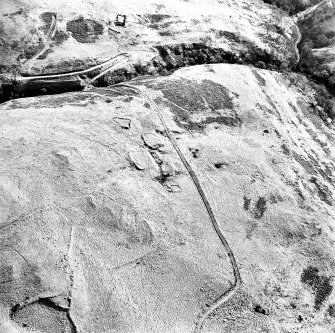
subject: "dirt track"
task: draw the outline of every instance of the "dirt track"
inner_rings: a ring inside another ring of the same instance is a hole
[[[217,221],[214,213],[198,178],[193,169],[181,151],[174,137],[168,127],[165,121],[160,107],[152,100],[150,96],[141,89],[127,84],[118,84],[117,87],[125,87],[131,89],[139,94],[155,109],[164,128],[166,134],[183,164],[187,170],[192,180],[195,185],[209,216],[216,233],[218,236],[227,253],[232,266],[234,277],[234,281],[232,286],[220,296],[216,300],[210,307],[201,314],[197,322],[194,332],[199,333],[206,319],[213,311],[233,297],[242,284],[242,281],[240,273],[234,254]]]
[[[47,35],[46,33],[47,38],[46,42],[44,44],[43,48],[35,55],[30,59],[27,60],[23,65],[22,69],[26,68],[30,69],[34,61],[36,60],[43,54],[47,51],[49,47],[53,37],[55,34],[57,27],[57,17],[56,15],[52,15],[52,21],[48,30]]]

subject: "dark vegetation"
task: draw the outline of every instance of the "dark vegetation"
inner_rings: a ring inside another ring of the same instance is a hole
[[[328,20],[335,14],[321,9],[317,14],[303,21],[299,22],[299,26],[302,38],[298,46],[301,57],[299,63],[291,69],[301,72],[309,77],[313,86],[317,93],[316,97],[318,105],[322,107],[323,111],[318,113],[324,121],[328,117],[335,120],[335,114],[332,101],[335,95],[335,73],[330,71],[328,67],[324,65],[313,55],[312,50],[329,46],[335,42],[335,32],[331,31],[325,31],[323,27],[323,23]],[[273,5],[293,15],[305,10],[309,7],[320,3],[324,0],[262,0],[268,4]]]
[[[74,79],[61,80],[63,81],[55,80],[40,80],[25,82],[26,83],[13,82],[3,83],[0,87],[0,103],[7,101],[11,99],[27,97],[31,97],[41,95],[50,95],[63,93],[71,91],[78,91],[84,89],[80,79],[72,78]]]
[[[45,12],[40,15],[40,16],[43,21],[44,22],[46,26],[50,26],[52,22],[53,17],[57,15],[56,14],[55,12]]]
[[[234,104],[226,88],[210,80],[204,80],[199,83],[192,80],[180,80],[170,80],[163,83],[155,83],[149,87],[152,89],[157,89],[164,92],[164,101],[174,114],[174,118],[177,124],[181,127],[190,130],[204,130],[209,123],[216,123],[234,127],[241,125],[241,121],[234,110]],[[220,168],[225,164],[216,162],[215,167]],[[195,118],[194,115],[200,115]],[[207,110],[205,114],[203,110]]]
[[[279,70],[283,67],[287,68],[287,59],[284,63],[275,57],[274,53],[266,51],[246,42],[246,46],[245,50],[238,53],[223,50],[219,48],[212,48],[203,43],[194,43],[174,45],[161,45],[156,47],[160,55],[150,63],[144,66],[139,64],[134,65],[132,69],[121,68],[112,72],[108,72],[93,83],[96,86],[103,87],[130,80],[137,77],[145,75],[167,75],[182,67],[193,65],[221,63],[244,64],[249,64],[261,68],[266,68],[270,70]],[[32,96],[78,90],[80,87],[79,81],[75,79],[70,82],[65,81],[63,88],[60,88],[61,84],[59,81],[52,81],[46,80],[31,81],[20,85],[15,81],[3,83],[0,87],[0,102],[4,102],[12,98]],[[81,18],[68,23],[68,28],[72,29],[72,34],[81,40],[91,40],[92,36],[86,35],[87,21],[92,21]],[[63,71],[67,73],[70,66],[75,71],[87,66],[87,60],[77,61],[71,62],[64,61],[54,68],[52,64],[46,66],[45,71],[53,68],[55,72],[60,73],[62,68],[67,68]],[[61,33],[55,36],[55,42],[61,42],[68,37]],[[99,70],[82,76],[84,79],[88,77],[90,78],[98,74]],[[217,121],[223,123],[227,123],[228,119],[226,116],[221,119],[216,117]],[[235,127],[237,119],[231,121],[231,125]],[[97,32],[102,33],[102,31],[99,27]],[[33,55],[39,51],[34,49]],[[214,96],[218,96],[213,92]],[[84,31],[82,35],[82,28]]]
[[[29,46],[23,50],[22,58],[23,57],[29,59],[31,58],[43,48],[43,43],[41,39],[39,39],[39,41],[37,45],[33,45]]]
[[[220,30],[216,32],[219,37],[224,37],[231,41],[239,43],[240,41],[241,43],[241,39],[240,36],[239,36],[234,33],[228,31],[224,31]]]
[[[41,50],[42,50],[44,46],[43,41],[40,36],[37,40],[33,42],[28,45],[22,41],[15,40],[11,42],[6,42],[0,38],[0,42],[3,47],[10,49],[19,53],[19,54],[16,60],[19,61],[22,59],[30,59],[34,56]],[[43,31],[45,35],[49,29],[52,22],[52,18],[57,14],[53,12],[46,12],[39,15],[44,24],[39,29]],[[12,70],[5,65],[1,65],[0,68],[0,73],[11,72],[15,72],[17,69]],[[29,33],[34,34],[37,32],[33,30]],[[21,14],[25,12],[20,11],[16,14]],[[0,99],[1,101],[1,96]]]
[[[25,14],[24,11],[23,7],[22,9],[21,7],[19,10],[13,13],[6,13],[2,15],[5,17],[13,17],[13,16]]]
[[[54,12],[45,12],[41,14],[40,17],[44,23],[42,29],[45,35],[47,33],[52,23],[53,16],[54,17],[56,17],[56,13]]]
[[[314,184],[317,190],[318,195],[320,199],[321,200],[330,206],[332,206],[332,197],[331,192],[326,185],[322,184],[315,176],[313,176],[310,178],[310,182]]]
[[[23,45],[21,44],[17,41],[12,42],[8,47],[20,53],[17,59],[17,60],[24,59],[30,59],[42,49],[43,49],[43,42],[41,38],[39,38],[38,41],[33,44],[27,45]],[[6,66],[4,72],[5,72],[9,71],[7,67]]]
[[[264,315],[269,315],[270,313],[271,312],[267,309],[258,304],[254,306],[254,312]]]
[[[214,164],[215,168],[220,169],[223,167],[229,165],[225,162],[217,162],[215,163]]]
[[[134,65],[132,69],[119,69],[115,71],[107,73],[94,82],[94,85],[101,87],[111,85],[130,80],[136,77],[146,75],[167,75],[182,67],[194,65],[222,63],[253,65],[260,68],[266,68],[270,70],[279,70],[284,69],[294,64],[294,59],[286,59],[282,61],[276,57],[274,53],[257,47],[249,42],[244,41],[245,46],[245,50],[238,53],[222,50],[224,49],[210,47],[203,43],[185,43],[174,45],[161,45],[156,47],[160,55],[150,63],[144,66],[139,64]],[[36,87],[35,95],[45,94],[41,89],[43,83],[46,90],[49,81],[43,81],[43,82],[27,84],[27,88],[20,87],[18,94],[16,82],[3,87],[4,92],[1,97],[2,102],[10,98],[14,98],[33,95],[33,87]],[[88,32],[88,22],[94,26],[94,21],[80,18],[77,20],[68,22],[68,30],[72,31],[73,36],[86,41],[93,37]],[[230,125],[233,126],[237,125],[239,121],[235,118],[224,117],[221,119],[215,117],[218,122],[227,123],[228,119],[231,119]],[[63,63],[58,66],[58,73],[60,68],[72,65],[72,64]],[[102,33],[102,27],[96,26],[98,33]],[[64,90],[71,87],[66,83],[64,86]],[[67,37],[59,36],[60,42]],[[238,38],[230,33],[229,38]],[[91,77],[97,74],[92,72],[89,77]],[[51,91],[55,91],[55,89],[50,87]],[[76,91],[78,86],[75,84]],[[218,95],[213,92],[214,96]],[[79,69],[76,65],[76,70]],[[45,70],[49,69],[46,66]]]
[[[324,83],[325,85],[330,91],[335,92],[335,73],[331,73],[329,69],[325,66],[312,54],[312,50],[314,49],[326,47],[332,45],[335,41],[335,32],[325,32],[322,26],[322,23],[316,20],[310,19],[301,23],[300,26],[302,37],[301,41],[299,45],[299,50],[301,55],[301,59],[298,65],[298,69],[305,74],[306,74],[316,81],[319,82]]]
[[[309,67],[308,63],[311,58],[313,63],[317,60],[312,56],[310,58],[302,53],[302,59],[299,65],[300,67],[300,71],[306,74],[311,80],[311,84],[317,93],[316,98],[317,104],[323,108],[324,115],[330,117],[331,119],[335,119],[334,104],[333,99],[335,96],[335,73],[330,71],[328,68],[320,66],[314,67],[313,66]],[[323,114],[318,114],[323,118]]]
[[[328,313],[328,315],[334,318],[335,318],[335,304],[331,304],[331,306],[330,304],[327,311]]]
[[[255,205],[254,211],[254,215],[255,219],[261,219],[266,211],[267,209],[267,203],[264,197],[259,197]]]
[[[44,59],[48,56],[47,55],[53,52],[52,49],[49,48],[47,49],[41,54],[36,58],[39,60]]]
[[[251,201],[251,199],[246,197],[245,195],[243,198],[244,201],[243,206],[244,210],[248,211],[250,207]]]
[[[76,20],[75,20],[67,22],[67,31],[71,32],[74,39],[75,38],[78,42],[85,43],[94,43],[99,36],[102,35],[103,31],[103,25],[93,20],[89,19],[85,19],[82,17],[80,17]]]
[[[310,77],[318,93],[316,97],[317,103],[322,109],[315,107],[316,112],[326,121],[328,117],[335,118],[331,92],[335,90],[335,76],[326,68],[320,66],[311,53],[311,48],[333,42],[334,36],[330,33],[322,34],[321,28],[308,29],[309,26],[319,27],[312,22],[304,22],[302,26],[303,37],[299,46],[302,55],[299,64],[295,65],[296,59],[288,58],[282,60],[278,59],[274,53],[259,48],[248,41],[240,39],[241,37],[230,32],[218,31],[219,35],[232,41],[243,43],[245,47],[244,51],[237,53],[208,46],[204,43],[184,43],[177,45],[158,45],[157,49],[160,56],[145,66],[140,64],[134,65],[132,69],[120,69],[112,72],[108,72],[93,84],[97,86],[106,86],[129,80],[139,76],[148,75],[167,75],[182,67],[203,64],[226,63],[252,65],[259,68],[273,70],[286,70],[291,69],[302,72]],[[94,42],[103,31],[103,26],[95,21],[81,17],[67,23],[67,30],[72,32],[72,36],[80,42]],[[166,15],[155,14],[147,17],[152,24],[165,24],[170,17]],[[60,44],[69,37],[66,33],[58,31],[54,36],[53,43]],[[10,87],[6,85],[2,87],[3,93],[1,99],[3,101],[8,100]],[[28,50],[26,55],[27,59],[37,53],[40,46]],[[44,13],[43,20],[50,23],[53,13]],[[61,67],[68,67],[73,65],[64,63]],[[40,94],[40,90],[36,90],[36,95]],[[260,77],[260,84],[265,81]],[[91,76],[98,73],[90,73]],[[74,69],[79,69],[76,65]]]
[[[135,65],[133,70],[129,70],[121,69],[105,75],[96,81],[95,85],[100,86],[106,86],[128,80],[141,75],[151,74],[152,75],[167,75],[182,67],[196,65],[205,64],[224,63],[252,65],[261,68],[266,68],[270,70],[279,70],[293,64],[293,59],[287,59],[283,62],[276,58],[274,53],[261,49],[250,43],[245,40],[245,51],[238,53],[227,51],[220,48],[212,48],[203,43],[185,43],[173,45],[161,45],[156,47],[160,56],[155,59],[149,64],[145,66],[139,65]]]
[[[263,0],[265,3],[273,5],[286,11],[287,12],[291,15],[293,15],[306,9],[310,6],[312,6],[321,2],[323,0]]]
[[[5,82],[1,83],[0,81],[0,103],[6,102],[7,101],[13,98],[15,98],[14,96],[14,92],[13,83],[11,82]]]
[[[149,27],[153,29],[158,29],[165,28],[171,25],[171,22],[167,22],[163,23],[164,21],[169,20],[173,17],[169,15],[159,14],[147,14],[143,17],[149,21]]]
[[[20,61],[30,59],[43,49],[44,44],[42,39],[40,35],[36,40],[31,38],[29,42],[26,42],[24,39],[20,40],[9,41],[2,38],[0,38],[0,60],[1,58],[2,52],[1,48],[5,50],[5,54],[9,51],[18,54],[16,57],[17,65],[15,62],[11,65],[4,64],[0,65],[0,73],[10,73],[17,72],[17,66]],[[43,25],[38,29],[41,30],[45,35],[49,29],[52,22],[52,18],[57,14],[53,12],[45,12],[40,15],[41,20],[43,21]],[[26,11],[19,10],[19,11],[10,15],[26,15]],[[37,28],[33,29],[27,32],[34,36],[37,32]],[[1,21],[0,24],[0,34],[2,29],[1,25]]]
[[[333,31],[327,32],[323,27],[323,21],[331,19],[334,14],[324,14],[320,13],[320,17],[316,16],[301,22],[299,25],[302,36],[302,38],[298,46],[301,55],[300,60],[296,67],[296,70],[302,72],[312,80],[312,84],[317,92],[317,96],[316,97],[318,105],[322,107],[326,115],[333,119],[335,118],[332,99],[335,97],[335,72],[330,70],[327,66],[314,56],[312,50],[329,46],[335,43],[335,32]]]
[[[331,119],[335,119],[334,106],[333,97],[334,99],[334,90],[330,91],[327,89],[327,85],[321,81],[321,85],[318,81],[311,81],[311,85],[313,86],[317,93],[315,97],[318,105],[322,107],[323,109],[322,111],[316,110],[317,114],[323,119],[325,120],[324,117],[327,116],[331,118]]]
[[[278,70],[282,68],[283,62],[276,58],[273,52],[269,52],[259,48],[253,44],[247,41],[243,41],[245,48],[245,50],[238,53],[234,53],[229,51],[225,51],[219,48],[212,48],[203,43],[197,43],[173,45],[166,45],[158,46],[157,48],[163,60],[166,64],[166,69],[168,70],[180,67],[184,65],[192,65],[210,63],[226,63],[251,64],[257,67],[263,67],[272,70]],[[230,33],[229,38],[234,39],[239,37]]]
[[[57,30],[52,40],[56,45],[60,45],[61,44],[70,37],[69,36],[69,35],[63,31],[59,30]]]
[[[310,266],[304,270],[301,276],[301,281],[312,289],[315,295],[314,306],[316,310],[320,310],[321,306],[331,293],[333,288],[330,282],[330,278],[326,276],[319,274],[319,270],[315,267]]]

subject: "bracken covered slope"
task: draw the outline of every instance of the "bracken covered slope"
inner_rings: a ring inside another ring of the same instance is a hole
[[[195,187],[168,139],[154,108],[144,99],[125,88],[115,87],[109,90],[97,89],[89,92],[13,100],[0,106],[1,158],[0,198],[1,206],[1,257],[0,276],[1,332],[150,332],[192,332],[200,312],[227,289],[233,278],[226,254],[213,229]],[[333,332],[335,299],[333,290],[334,262],[334,130],[325,126],[314,113],[312,92],[302,76],[290,76],[244,66],[223,64],[198,66],[181,69],[170,77],[132,81],[132,85],[140,87],[157,103],[180,148],[200,180],[220,224],[235,254],[244,284],[234,298],[214,312],[205,322],[202,332]]]

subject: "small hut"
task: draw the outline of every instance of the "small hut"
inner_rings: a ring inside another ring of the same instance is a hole
[[[125,27],[126,21],[126,15],[117,14],[115,24],[116,26],[120,26]]]

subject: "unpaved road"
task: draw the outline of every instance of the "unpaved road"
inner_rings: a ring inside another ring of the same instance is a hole
[[[84,70],[64,73],[59,74],[55,74],[49,75],[50,74],[42,75],[35,75],[18,77],[17,80],[20,81],[28,81],[40,79],[51,79],[67,77],[88,73],[100,68],[104,68],[106,65],[106,70],[108,71],[114,69],[114,66],[117,66],[126,59],[130,57],[130,53],[121,53],[114,57],[113,57],[107,61],[95,66],[89,68]]]
[[[207,317],[211,313],[221,305],[228,301],[237,291],[240,287],[242,283],[240,272],[233,252],[227,240],[221,230],[219,224],[216,219],[213,211],[204,191],[198,178],[193,169],[181,151],[173,135],[169,129],[164,119],[161,108],[154,102],[148,94],[138,87],[126,84],[119,84],[115,86],[129,88],[142,96],[153,108],[156,111],[163,126],[166,134],[170,141],[183,164],[187,170],[192,180],[195,185],[209,216],[213,226],[219,238],[227,253],[232,266],[234,277],[234,281],[231,287],[215,300],[215,302],[206,310],[201,315],[197,322],[194,332],[199,333]]]
[[[196,324],[194,332],[199,333],[201,330],[206,319],[213,311],[233,297],[240,287],[242,283],[240,272],[233,252],[227,240],[221,230],[219,224],[198,178],[191,166],[180,149],[174,137],[168,127],[164,119],[163,114],[161,109],[144,90],[129,84],[117,84],[116,87],[124,87],[130,89],[141,96],[145,100],[149,103],[156,112],[164,128],[166,134],[183,164],[187,170],[200,196],[209,216],[216,233],[225,249],[227,253],[233,269],[234,281],[230,288],[217,298],[211,306],[200,314]],[[88,83],[85,90],[90,90],[92,83],[107,72],[114,70],[128,62],[132,54],[126,53],[122,53],[101,64],[97,65],[85,70],[60,74],[31,76],[17,78],[21,81],[26,81],[38,79],[47,79],[60,78],[83,74],[102,68],[102,71],[92,79]]]
[[[47,33],[47,39],[41,51],[39,52],[30,59],[29,59],[24,63],[22,67],[30,69],[34,61],[38,59],[37,58],[45,52],[46,52],[49,47],[53,37],[56,31],[57,25],[57,17],[56,15],[52,15],[52,21],[50,25],[49,29]]]

